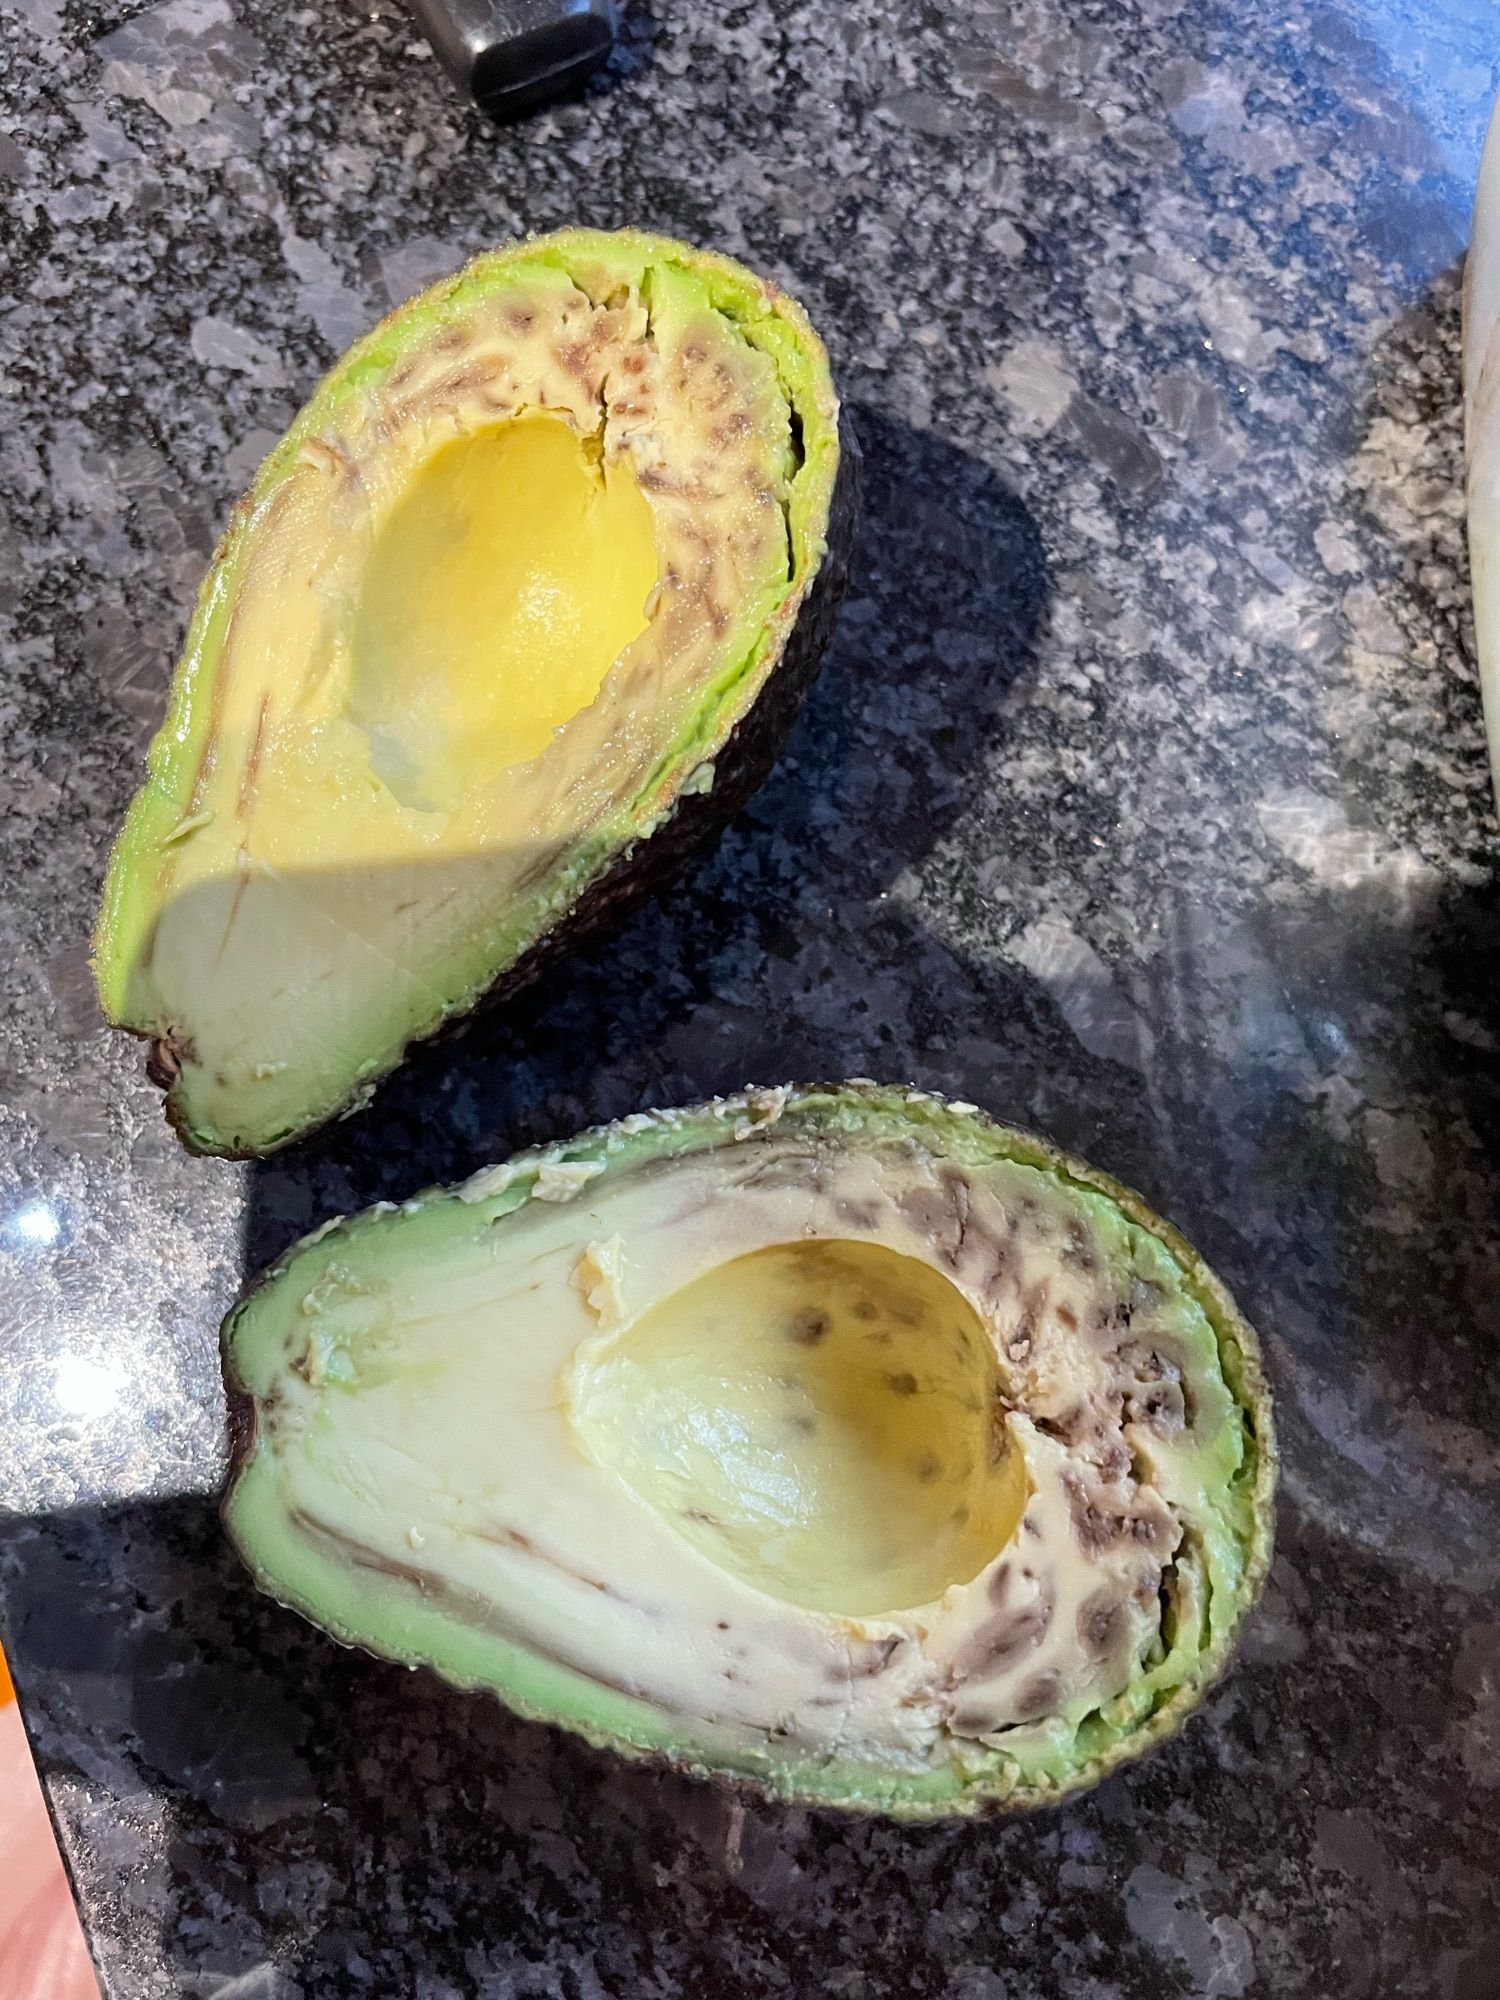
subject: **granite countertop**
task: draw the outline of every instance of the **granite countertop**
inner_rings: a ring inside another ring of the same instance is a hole
[[[881,1995],[969,2000],[1481,1996],[1500,1993],[1500,1368],[1500,857],[1472,660],[1460,486],[1459,267],[1496,51],[1492,0],[1126,0],[1084,7],[1053,0],[717,0],[633,10],[608,88],[503,134],[465,110],[392,0],[257,9],[240,0],[0,0],[8,57],[0,89],[3,715],[0,1110],[0,1619],[95,1951],[113,2000]],[[344,1652],[251,1593],[219,1534],[217,1323],[245,1273],[322,1216],[416,1188],[586,1122],[755,1081],[855,1072],[920,1081],[1039,1127],[1138,1186],[1203,1248],[1264,1330],[1286,1452],[1278,1562],[1237,1670],[1178,1741],[1082,1800],[1024,1821],[912,1832],[734,1801],[707,1785],[640,1773],[430,1681]],[[196,582],[235,492],[333,353],[391,303],[496,239],[569,220],[660,225],[748,257],[798,291],[827,335],[868,461],[866,522],[850,600],[823,678],[773,780],[683,888],[468,1038],[416,1061],[359,1120],[267,1167],[192,1161],[176,1148],[134,1048],[100,1027],[85,948],[108,835],[135,782]]]

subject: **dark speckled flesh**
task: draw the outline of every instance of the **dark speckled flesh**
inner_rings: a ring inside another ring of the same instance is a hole
[[[937,1096],[860,1081],[757,1091],[680,1111],[650,1113],[646,1121],[698,1136],[698,1146],[753,1145],[759,1131],[809,1114],[812,1151],[818,1146],[818,1118],[831,1108],[859,1119],[870,1113],[901,1121],[910,1106],[924,1107],[912,1120],[912,1135],[941,1143],[919,1118],[988,1130],[1002,1154],[1102,1196],[1169,1251],[1214,1329],[1224,1374],[1245,1422],[1252,1472],[1244,1568],[1235,1593],[1236,1610],[1225,1630],[1204,1642],[1192,1669],[1155,1709],[1058,1780],[977,1779],[957,1796],[935,1800],[893,1792],[863,1798],[822,1790],[804,1766],[780,1775],[775,1758],[753,1775],[721,1768],[694,1752],[642,1747],[587,1722],[569,1719],[565,1726],[634,1762],[668,1766],[741,1791],[910,1821],[955,1819],[1028,1810],[1090,1786],[1176,1732],[1226,1671],[1244,1619],[1263,1590],[1274,1546],[1274,1504],[1279,1468],[1269,1386],[1262,1369],[1259,1339],[1222,1283],[1181,1235],[1135,1192],[1035,1135],[979,1119],[971,1105],[955,1115]],[[261,1568],[254,1544],[236,1530],[231,1502],[258,1444],[257,1403],[246,1391],[233,1356],[238,1326],[253,1313],[257,1291],[280,1281],[298,1255],[297,1246],[259,1276],[222,1326],[221,1358],[229,1405],[229,1471],[221,1503],[231,1536],[255,1580],[272,1596],[280,1596],[275,1578]],[[1024,1655],[1050,1613],[1006,1613],[1010,1565],[1002,1561],[990,1582],[995,1615],[973,1633],[970,1663],[977,1672]],[[341,1218],[316,1235],[346,1238],[353,1258],[361,1232],[381,1228],[386,1209]],[[570,1156],[608,1150],[631,1130],[628,1122],[582,1133],[566,1143]],[[1107,1653],[1118,1606],[1093,1606],[1096,1651]],[[901,1641],[881,1639],[855,1673],[877,1673]],[[492,1691],[523,1715],[546,1722],[558,1718],[496,1685]],[[957,1709],[953,1734],[984,1734],[988,1716]],[[422,1205],[468,1199],[455,1189],[436,1188],[417,1198]],[[380,1653],[374,1644],[330,1627],[340,1643]],[[429,1661],[397,1652],[389,1655],[445,1675]],[[290,1607],[316,1619],[316,1607],[287,1597]],[[960,1169],[944,1176],[950,1188],[967,1185]],[[606,1661],[587,1671],[608,1685]],[[940,1216],[934,1226],[934,1247],[942,1254]],[[756,1123],[770,1101],[776,1107],[762,1127]]]
[[[475,1015],[498,1006],[584,942],[612,930],[646,896],[664,887],[697,853],[719,835],[769,773],[818,674],[847,585],[859,510],[862,459],[846,416],[839,422],[840,458],[828,515],[825,553],[796,618],[784,638],[760,693],[715,759],[712,786],[679,796],[667,820],[621,855],[522,957],[503,969],[488,990],[468,1008],[454,1011],[427,1035],[408,1043],[379,1076],[365,1083],[351,1104],[265,1148],[206,1147],[178,1116],[173,1089],[181,1069],[178,1053],[166,1039],[152,1038],[146,1065],[148,1077],[166,1092],[166,1116],[189,1149],[233,1159],[262,1158],[363,1107],[376,1085],[415,1047],[460,1033]]]

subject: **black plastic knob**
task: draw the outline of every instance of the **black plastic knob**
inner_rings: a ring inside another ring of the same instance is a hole
[[[612,0],[408,0],[413,12],[452,78],[490,115],[505,120],[578,88],[604,62],[613,44],[615,23]]]

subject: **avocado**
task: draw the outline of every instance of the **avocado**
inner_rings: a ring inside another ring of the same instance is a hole
[[[799,1801],[926,1818],[1032,1804],[1088,1783],[1176,1728],[1219,1672],[1270,1560],[1276,1455],[1256,1339],[1220,1283],[1141,1199],[1037,1139],[922,1092],[853,1084],[761,1090],[683,1110],[645,1112],[478,1173],[464,1184],[331,1223],[292,1249],[235,1307],[222,1334],[234,1453],[223,1517],[257,1583],[341,1641],[438,1674],[627,1754],[652,1754]]]
[[[665,877],[743,801],[778,752],[828,639],[850,552],[857,477],[822,346],[798,305],[736,263],[653,235],[572,230],[486,255],[397,311],[336,365],[265,462],[232,520],[204,583],[148,771],[112,852],[95,940],[95,968],[106,1016],[152,1043],[148,1071],[168,1091],[168,1115],[194,1150],[240,1156],[267,1153],[362,1101],[412,1044],[517,986]]]

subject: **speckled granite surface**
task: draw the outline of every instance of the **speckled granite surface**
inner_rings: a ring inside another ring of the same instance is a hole
[[[1500,899],[1460,539],[1457,270],[1495,54],[1490,0],[957,5],[713,0],[633,15],[613,89],[503,135],[464,112],[394,5],[0,0],[7,56],[0,92],[0,294],[4,1101],[0,1135],[0,1609],[31,1729],[107,1983],[116,2000],[868,1995],[985,2000],[1500,1995]],[[220,1470],[214,1330],[243,1273],[323,1214],[418,1186],[589,1120],[755,1080],[854,1071],[919,1079],[1042,1127],[1138,1185],[1200,1243],[1265,1330],[1287,1450],[1280,1557],[1238,1671],[1179,1742],[1083,1802],[1023,1823],[912,1833],[730,1803],[705,1787],[625,1772],[576,1744],[337,1649],[246,1591],[206,1498]],[[188,1161],[169,1138],[135,1052],[99,1029],[84,944],[109,829],[130,792],[197,577],[234,492],[330,355],[373,315],[482,244],[563,220],[642,220],[719,243],[791,282],[827,333],[870,460],[866,530],[853,593],[829,666],[780,772],[683,892],[460,1044],[423,1058],[357,1123],[263,1171]]]

